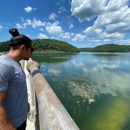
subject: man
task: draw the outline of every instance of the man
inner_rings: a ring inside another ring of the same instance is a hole
[[[32,45],[32,41],[26,36],[22,34],[19,34],[18,30],[15,28],[11,29],[9,31],[13,37],[11,38],[10,43],[10,50],[7,54],[0,56],[0,130],[25,130],[26,128],[26,116],[28,108],[27,85],[26,87],[26,77],[24,72],[20,65],[19,61],[23,60],[21,59],[28,60],[31,56],[31,55],[34,50]]]

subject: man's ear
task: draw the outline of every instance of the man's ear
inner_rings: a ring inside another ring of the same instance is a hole
[[[20,49],[22,52],[25,48],[25,45],[20,45]]]

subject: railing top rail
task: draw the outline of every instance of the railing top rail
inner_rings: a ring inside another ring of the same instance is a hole
[[[32,76],[35,88],[36,94],[37,99],[38,103],[39,120],[40,124],[40,130],[79,130],[79,129],[71,117],[62,104],[50,86],[44,77],[41,73],[39,69],[39,63],[38,63],[34,61],[29,61],[27,65],[27,68],[30,73]]]

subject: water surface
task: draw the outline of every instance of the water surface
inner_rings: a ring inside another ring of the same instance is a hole
[[[41,54],[32,56],[33,60],[40,62],[40,69],[43,74],[54,91],[73,119],[81,130],[130,130],[130,53],[80,53],[78,54],[53,54],[45,55]]]

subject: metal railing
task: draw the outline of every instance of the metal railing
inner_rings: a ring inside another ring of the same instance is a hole
[[[71,117],[62,104],[50,86],[39,69],[40,67],[39,63],[38,63],[34,61],[29,61],[27,64],[27,69],[31,75],[32,77],[32,81],[35,87],[36,99],[36,110],[37,108],[36,117],[36,125],[38,125],[40,130],[79,130],[79,129]],[[34,89],[33,90],[34,92]]]

